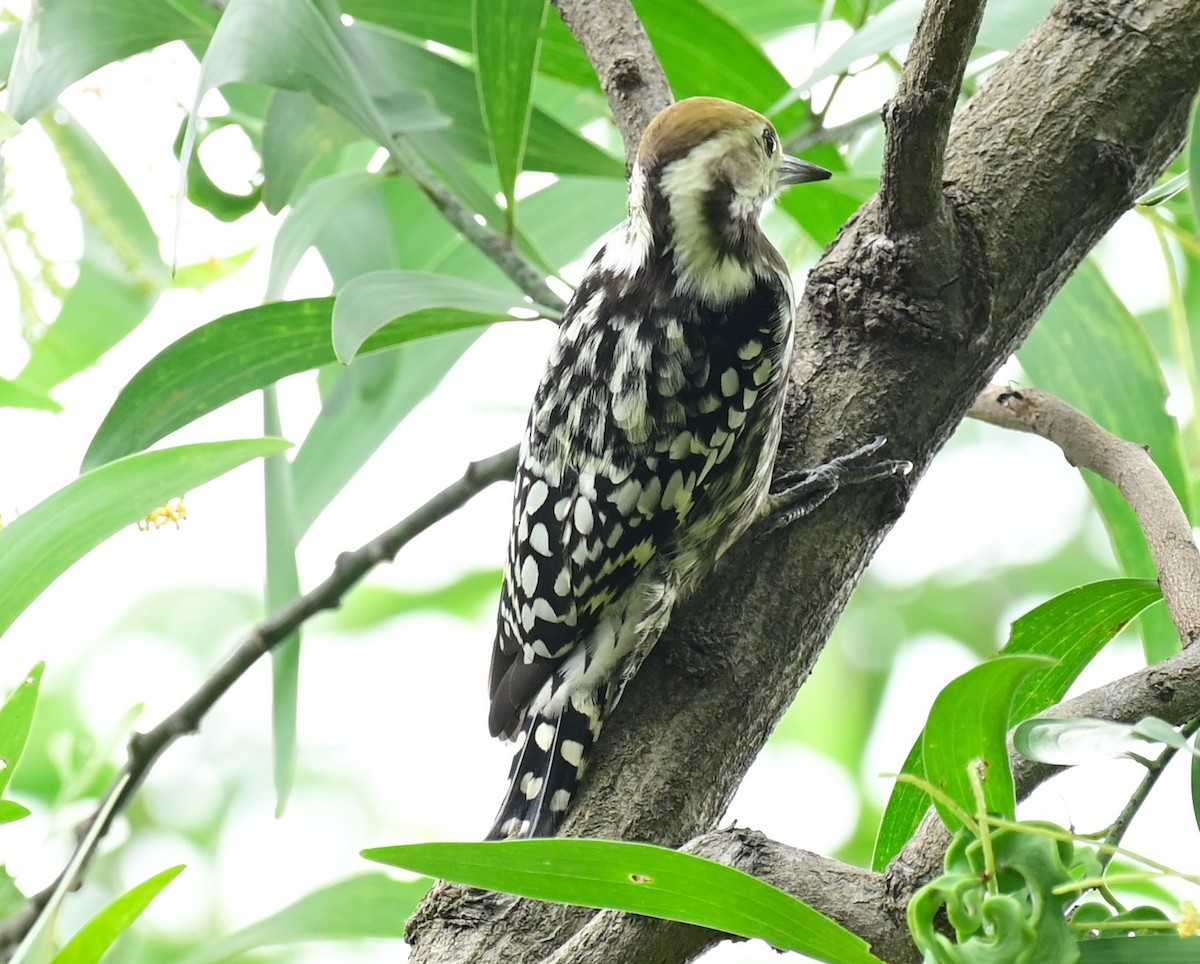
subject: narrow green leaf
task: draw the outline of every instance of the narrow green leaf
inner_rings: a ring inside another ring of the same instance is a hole
[[[1187,156],[1191,182],[1191,198],[1195,225],[1200,226],[1200,95],[1193,102],[1192,114],[1188,138]]]
[[[333,175],[316,181],[297,199],[275,237],[265,300],[272,301],[282,297],[286,286],[305,252],[315,245],[326,227],[353,199],[378,184],[381,176],[363,171],[355,171]]]
[[[831,180],[789,188],[780,195],[776,205],[789,214],[810,238],[822,247],[830,243],[841,228],[866,200],[878,191],[879,179],[874,176],[860,176],[839,173],[844,166],[834,149],[831,156],[817,150],[806,153],[808,159],[827,166],[836,173]]]
[[[11,800],[0,800],[0,824],[10,823],[23,818],[29,815],[31,811],[22,805]]]
[[[330,333],[333,298],[318,298],[264,305],[231,314],[200,327],[167,347],[125,385],[97,432],[83,461],[84,470],[141,450],[179,428],[226,403],[287,376],[335,362]],[[384,327],[368,340],[360,355],[432,335],[490,325],[495,319],[491,316],[452,310],[433,310],[416,313]]]
[[[312,173],[323,158],[357,140],[363,140],[362,133],[337,113],[306,94],[277,90],[273,94],[263,125],[262,142],[263,203],[271,213],[279,213],[286,205],[294,203],[300,190],[312,180]]]
[[[368,273],[352,280],[341,289],[335,301],[332,320],[332,337],[336,356],[343,362],[349,361],[370,337],[391,322],[417,312],[449,308],[491,316],[494,321],[510,320],[515,312],[529,318],[534,311],[551,318],[555,314],[551,309],[525,302],[519,294],[501,291],[466,279],[424,272],[382,271]]]
[[[640,0],[636,7],[677,98],[704,95],[722,96],[763,112],[786,94],[789,85],[775,64],[749,34],[703,0]],[[582,51],[557,14],[549,16],[546,26],[540,68],[547,74],[589,88],[597,86],[595,74]]]
[[[971,815],[977,811],[968,771],[978,761],[982,762],[982,788],[987,811],[1015,820],[1015,790],[1009,763],[1006,739],[1014,693],[1028,675],[1052,665],[1052,661],[1041,655],[1001,655],[967,671],[947,685],[934,701],[922,737],[922,757],[926,778],[941,789]],[[940,816],[952,832],[962,824],[944,805],[935,800]]]
[[[1147,447],[1191,518],[1190,493],[1177,421],[1166,412],[1167,387],[1158,360],[1140,323],[1115,294],[1091,259],[1084,262],[1049,306],[1017,357],[1035,385],[1063,398],[1117,436]],[[1133,577],[1157,578],[1157,573],[1136,515],[1114,486],[1088,472],[1083,475],[1104,520],[1123,573]],[[1179,650],[1179,638],[1165,610],[1147,614],[1141,625],[1147,658],[1153,663]]]
[[[1136,200],[1135,204],[1145,206],[1156,206],[1166,202],[1188,188],[1189,172],[1185,171],[1150,189]]]
[[[788,85],[777,67],[738,20],[746,20],[743,3],[727,13],[702,0],[639,0],[636,8],[678,98],[704,94],[723,96],[763,111],[786,92]],[[415,38],[431,39],[466,52],[472,52],[472,0],[411,0],[402,4],[381,0],[343,0],[342,9],[362,21],[383,25]],[[584,89],[600,91],[598,80],[583,51],[555,11],[546,19],[538,72]],[[778,30],[781,23],[791,26],[812,20],[820,5],[812,3],[797,11],[795,0],[781,0],[772,18]],[[537,168],[531,158],[528,167]]]
[[[106,954],[113,944],[132,924],[160,892],[184,870],[184,865],[179,865],[161,872],[136,886],[115,900],[85,924],[71,939],[53,959],[53,964],[95,964]]]
[[[283,452],[267,458],[264,463],[264,485],[266,536],[266,576],[265,611],[274,613],[300,595],[300,582],[296,557],[297,537],[294,519],[294,497],[290,464]],[[272,708],[273,774],[276,793],[276,817],[282,816],[294,782],[297,752],[298,681],[301,635],[298,629],[271,650],[272,672]],[[271,385],[263,388],[264,434],[275,437],[282,433],[276,388]]]
[[[489,890],[498,890],[538,899],[641,914],[693,924],[744,937],[760,938],[782,950],[792,950],[823,961],[850,964],[878,961],[860,938],[791,896],[739,870],[684,853],[645,844],[583,839],[541,839],[483,843],[436,843],[378,848],[362,852],[367,859]]]
[[[147,452],[125,458],[85,473],[0,530],[0,636],[20,613],[47,587],[72,564],[117,531],[145,517],[153,509],[254,458],[281,451],[290,444],[281,439],[268,438],[194,444]]]
[[[370,628],[395,617],[418,611],[440,611],[466,619],[475,619],[494,606],[501,582],[500,570],[481,570],[466,573],[446,585],[429,590],[411,591],[380,586],[361,585],[350,593],[332,617],[340,629],[352,631]]]
[[[1198,829],[1200,829],[1200,731],[1198,731],[1194,741],[1190,772],[1191,798],[1194,818]]]
[[[0,865],[0,918],[9,919],[27,906],[27,898],[17,887],[6,867]]]
[[[276,913],[195,951],[184,958],[180,964],[215,964],[256,948],[312,941],[349,940],[366,938],[387,939],[403,939],[405,922],[431,887],[431,880],[397,881],[382,873],[369,873],[343,880],[315,891]]]
[[[444,138],[462,158],[490,165],[491,155],[473,71],[425,48],[423,41],[412,41],[391,32],[377,29],[366,23],[358,23],[346,31],[354,44],[355,54],[371,65],[374,90],[378,97],[400,90],[426,90],[433,99],[438,110],[453,121],[452,125],[436,133],[435,138]],[[559,173],[624,178],[624,166],[620,160],[535,106],[531,111],[524,157],[524,169]]]
[[[477,87],[492,154],[506,202],[506,211],[511,229],[515,210],[515,182],[522,165],[532,106],[531,94],[547,6],[546,0],[474,0],[472,13],[477,69]]]
[[[178,267],[175,271],[170,286],[175,289],[186,288],[200,290],[211,284],[229,277],[248,262],[256,252],[255,247],[227,256],[210,258],[203,261]]]
[[[0,111],[0,144],[19,133],[22,129],[22,125],[6,112]]]
[[[461,355],[477,338],[483,329],[473,329],[400,345],[381,353],[355,359],[349,366],[325,370],[324,379],[337,378],[336,387],[323,398],[322,410],[291,463],[295,500],[295,523],[297,540],[303,537],[308,528],[416,405],[430,394]]]
[[[26,408],[30,409],[57,412],[62,411],[62,407],[43,391],[32,389],[21,384],[4,378],[0,378],[0,407]]]
[[[9,964],[43,964],[50,961],[53,951],[53,933],[62,904],[76,885],[84,863],[93,852],[98,839],[105,829],[116,805],[129,784],[129,775],[123,772],[110,788],[78,844],[52,893],[23,939],[9,960]]]
[[[67,113],[60,111],[39,121],[53,144],[64,167],[82,221],[83,245],[77,280],[66,293],[56,319],[34,340],[29,360],[16,379],[21,386],[36,392],[45,392],[94,363],[145,319],[160,293],[169,283],[169,273],[159,251],[159,241],[134,193],[95,141]]]
[[[0,708],[0,796],[2,796],[9,783],[26,744],[35,711],[40,684],[45,662],[38,662]]]
[[[1052,657],[1057,663],[1025,679],[1019,686],[1013,700],[1011,719],[1020,721],[1059,702],[1079,673],[1134,617],[1161,600],[1161,591],[1154,581],[1116,578],[1078,587],[1053,598],[1018,618],[1013,624],[1010,637],[1001,655],[1032,654]],[[930,803],[927,794],[911,784],[896,782],[879,828],[872,866],[881,872],[914,833]],[[918,737],[900,772],[925,777],[921,756],[923,734]]]
[[[389,145],[393,135],[342,42],[343,25],[326,16],[318,5],[304,0],[231,0],[220,20],[203,59],[200,80],[182,151],[185,166],[192,156],[197,134],[196,115],[202,98],[209,90],[240,81],[309,94],[320,102],[332,108],[379,144]]]
[[[1165,745],[1198,754],[1174,727],[1162,720],[1150,717],[1133,724],[1086,718],[1044,718],[1023,721],[1014,731],[1013,742],[1016,750],[1029,759],[1054,765],[1070,766],[1102,759],[1125,757],[1142,760],[1152,753],[1151,748]]]
[[[43,112],[66,87],[104,65],[176,39],[202,44],[211,36],[218,19],[218,10],[198,0],[108,0],[100,5],[91,0],[45,0],[35,3],[20,35],[9,80],[8,111],[21,122]]]
[[[1013,704],[1013,720],[1024,719],[1060,701],[1085,666],[1135,618],[1162,601],[1161,589],[1155,581],[1135,579],[1111,579],[1077,587],[1059,595],[1021,616],[1014,622],[1009,642],[1002,650],[1003,655],[1030,654],[1046,656],[1056,660],[1056,664],[1024,681],[1018,689]]]
[[[1200,939],[1195,937],[1183,938],[1173,935],[1149,935],[1106,939],[1083,940],[1079,944],[1080,953],[1079,964],[1178,964],[1195,964],[1200,954]]]
[[[241,123],[232,115],[213,117],[199,117],[195,118],[196,137],[195,146],[187,160],[186,173],[187,197],[190,202],[219,220],[228,223],[236,221],[255,209],[261,199],[262,190],[260,185],[251,180],[243,193],[229,192],[220,187],[208,173],[201,158],[202,145],[207,138],[226,127],[242,127]],[[182,160],[182,153],[188,130],[189,118],[185,117],[180,125],[173,149],[177,159]]]
[[[820,81],[847,71],[858,62],[890,51],[912,40],[923,5],[922,0],[898,0],[874,16],[856,31],[797,87],[797,91],[807,91]],[[985,10],[976,45],[991,50],[1013,50],[1048,13],[1054,0],[1011,0],[1006,3],[989,5]]]

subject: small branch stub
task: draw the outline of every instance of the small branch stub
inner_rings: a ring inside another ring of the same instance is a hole
[[[972,417],[1007,428],[1034,433],[1058,445],[1072,465],[1092,471],[1116,485],[1137,516],[1154,561],[1165,600],[1184,646],[1190,645],[1200,638],[1200,557],[1188,519],[1168,481],[1143,447],[1113,435],[1081,412],[1051,394],[1035,389],[1015,389],[994,385],[982,391],[969,413]]]

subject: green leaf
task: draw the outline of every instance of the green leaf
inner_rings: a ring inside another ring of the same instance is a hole
[[[490,316],[493,321],[512,320],[514,310],[528,317],[534,311],[551,318],[555,314],[551,309],[525,302],[519,294],[505,292],[461,278],[424,272],[382,271],[368,273],[352,280],[343,287],[335,301],[332,320],[332,337],[336,356],[343,362],[350,361],[369,338],[393,321],[417,312],[449,308]]]
[[[1020,617],[1013,624],[1009,641],[1000,653],[1004,655],[1035,654],[1057,659],[1057,664],[1029,677],[1017,688],[1010,718],[1020,721],[1059,702],[1085,665],[1138,614],[1162,599],[1160,590],[1154,581],[1119,579],[1084,585],[1058,595]],[[879,829],[872,866],[881,872],[916,830],[928,806],[928,795],[911,784],[896,782]],[[900,772],[925,776],[920,756],[923,736],[918,737]]]
[[[297,539],[301,539],[308,528],[415,406],[430,394],[483,329],[474,329],[403,344],[382,353],[356,358],[349,366],[326,370],[325,378],[337,377],[337,385],[324,397],[321,411],[291,464],[295,496],[295,523]]]
[[[877,961],[863,940],[794,898],[739,870],[694,856],[646,844],[596,840],[545,839],[479,843],[436,843],[378,848],[362,852],[367,859],[480,888],[503,891],[537,899],[623,911],[689,923],[740,936],[759,938],[782,950],[792,950],[823,961],[850,964]]]
[[[1014,694],[1025,677],[1052,664],[1046,657],[1026,654],[998,656],[966,672],[945,686],[932,705],[922,738],[922,757],[926,778],[941,789],[969,814],[978,812],[967,770],[982,760],[982,789],[987,811],[1015,820],[1015,790],[1009,763],[1006,738]],[[935,804],[945,824],[952,832],[961,826],[961,821],[936,799]]]
[[[0,865],[0,917],[8,919],[14,916],[27,905],[27,898],[16,886],[6,867]]]
[[[348,30],[357,56],[371,66],[372,81],[378,94],[383,95],[399,90],[424,90],[433,98],[438,110],[453,121],[451,126],[435,133],[434,138],[444,138],[464,158],[487,164],[491,164],[491,155],[473,71],[426,49],[422,42],[415,42],[359,22]],[[621,161],[535,106],[531,111],[524,155],[524,169],[529,170],[623,178],[624,167]]]
[[[2,796],[10,781],[26,744],[35,711],[41,679],[45,662],[38,662],[0,708],[0,796]]]
[[[0,824],[10,823],[23,818],[29,815],[31,811],[24,806],[11,800],[0,800]]]
[[[1200,829],[1200,730],[1195,738],[1190,769],[1190,783],[1193,814],[1198,829]]]
[[[247,393],[273,383],[288,375],[335,362],[330,336],[332,297],[269,304],[228,315],[200,327],[169,346],[138,372],[122,390],[93,439],[82,465],[87,470],[142,449],[203,415]],[[495,318],[467,312],[434,310],[416,313],[383,328],[368,340],[360,355],[436,334],[489,325]]]
[[[306,94],[280,90],[274,92],[263,125],[262,141],[263,203],[271,213],[279,213],[288,203],[293,203],[300,189],[312,179],[311,175],[321,159],[355,141],[363,139],[363,135],[335,111]]]
[[[294,518],[294,497],[290,464],[281,452],[266,459],[264,465],[264,492],[267,563],[265,605],[266,612],[275,612],[300,595],[300,582],[296,557],[298,539]],[[276,818],[282,816],[294,782],[297,754],[297,727],[298,685],[301,633],[299,628],[271,650],[272,676],[272,717],[273,773],[276,795]],[[264,434],[277,436],[282,433],[275,385],[263,388]]]
[[[1195,964],[1200,948],[1200,940],[1194,937],[1184,938],[1172,935],[1149,935],[1141,936],[1079,941],[1080,954],[1079,964],[1164,964]]]
[[[145,319],[160,293],[169,283],[169,272],[160,255],[158,238],[134,194],[105,154],[80,125],[61,110],[40,120],[62,162],[82,219],[83,247],[77,279],[65,295],[57,318],[34,341],[29,360],[16,379],[22,387],[42,394],[94,363]]]
[[[108,0],[100,5],[92,0],[43,0],[35,4],[20,36],[9,81],[8,111],[22,122],[44,111],[66,87],[106,64],[176,39],[202,44],[210,37],[219,17],[215,8],[198,0]]]
[[[306,0],[231,0],[220,20],[202,62],[201,77],[182,153],[183,159],[191,158],[197,133],[195,118],[202,98],[207,91],[234,82],[256,83],[284,90],[306,93],[333,109],[382,146],[390,143],[393,135],[341,40],[346,28],[324,14],[319,6]]]
[[[83,834],[41,911],[10,958],[11,964],[39,964],[50,961],[53,947],[53,933],[61,907],[68,894],[74,890],[85,863],[93,853],[98,840],[108,825],[114,809],[128,787],[130,778],[128,773],[122,773],[110,787]]]
[[[0,144],[19,133],[22,129],[22,125],[7,113],[0,111]]]
[[[30,409],[55,412],[62,411],[62,407],[43,391],[31,389],[19,383],[0,377],[0,407],[26,408]]]
[[[256,253],[255,247],[224,257],[212,257],[204,261],[178,267],[175,271],[170,287],[177,289],[184,288],[199,290],[211,284],[229,277],[246,264]]]
[[[199,117],[195,119],[196,136],[195,145],[188,158],[186,170],[187,198],[195,205],[223,222],[232,223],[257,208],[262,192],[261,187],[252,181],[248,186],[246,193],[240,194],[226,191],[218,186],[209,175],[201,159],[201,147],[207,138],[218,131],[231,126],[240,127],[239,121],[232,116],[218,117]],[[182,153],[187,134],[189,118],[185,117],[180,125],[173,149],[177,159],[182,160]]]
[[[771,59],[745,31],[702,0],[638,0],[637,10],[677,98],[705,95],[720,96],[764,112],[787,92],[789,84]],[[546,25],[541,67],[548,74],[588,87],[596,86],[595,74],[581,49],[557,15],[551,15]]]
[[[1150,716],[1134,724],[1087,718],[1050,718],[1026,720],[1017,727],[1013,735],[1014,748],[1028,759],[1054,765],[1069,766],[1097,760],[1126,757],[1137,760],[1146,758],[1150,746],[1165,745],[1199,754],[1172,725]]]
[[[923,5],[923,0],[898,0],[871,18],[824,61],[797,87],[796,91],[806,91],[822,80],[848,71],[857,62],[888,52],[909,42],[913,38]],[[1013,50],[1048,13],[1054,0],[1010,0],[1001,4],[992,4],[986,7],[977,38],[977,46],[991,50]]]
[[[378,185],[381,175],[358,171],[333,175],[320,179],[309,186],[291,209],[276,236],[273,248],[266,297],[268,301],[281,298],[285,288],[305,252],[315,245],[326,225],[342,211],[348,203],[364,192]]]
[[[346,879],[315,891],[276,913],[195,951],[185,957],[180,964],[215,964],[256,948],[320,940],[403,939],[405,922],[428,891],[432,882],[428,880],[398,881],[382,873],[370,873]]]
[[[1191,179],[1191,190],[1190,194],[1195,225],[1200,226],[1200,95],[1194,100],[1188,138],[1187,156],[1188,166]]]
[[[53,959],[53,964],[94,964],[104,957],[113,944],[132,924],[141,914],[155,897],[185,868],[183,864],[168,869],[148,879],[116,899],[84,925]]]
[[[725,97],[762,111],[787,91],[788,85],[777,67],[748,33],[729,15],[702,0],[638,0],[637,10],[678,99],[705,93]],[[420,40],[431,39],[466,52],[472,51],[472,0],[406,0],[405,4],[382,0],[345,0],[341,8],[358,19],[386,26]],[[589,90],[599,90],[598,79],[586,56],[556,12],[552,12],[545,22],[538,70],[543,74]],[[787,12],[777,10],[774,20],[792,25],[812,20],[813,3],[807,11],[796,11],[794,0],[790,0]]]
[[[1191,519],[1190,494],[1178,423],[1166,411],[1167,387],[1156,357],[1141,325],[1115,294],[1091,258],[1083,263],[1048,307],[1037,327],[1017,354],[1021,364],[1036,386],[1059,396],[1117,436],[1147,447]],[[1083,475],[1104,520],[1118,560],[1126,576],[1157,578],[1157,573],[1136,515],[1114,485],[1087,472]],[[1141,624],[1147,660],[1156,662],[1178,651],[1180,643],[1168,613],[1162,610],[1148,614]]]
[[[788,213],[812,240],[821,247],[828,245],[848,219],[878,190],[879,180],[877,176],[842,175],[838,173],[831,180],[798,186],[784,191],[777,201],[778,206]],[[829,165],[835,163],[828,157],[818,157],[819,151],[812,151],[813,162]]]
[[[418,611],[440,611],[466,619],[476,619],[482,616],[485,610],[494,606],[501,582],[501,572],[497,570],[481,570],[466,573],[450,583],[430,590],[412,591],[372,585],[360,585],[350,593],[332,617],[340,629],[350,631],[368,629],[395,617]]]
[[[532,83],[537,64],[542,28],[546,18],[547,0],[473,0],[473,18],[479,99],[502,192],[506,200],[506,210],[511,228],[515,211],[515,182],[521,169],[530,120]]]
[[[1189,173],[1185,171],[1172,177],[1151,189],[1136,199],[1135,204],[1145,206],[1156,206],[1169,201],[1188,187]]]
[[[284,450],[289,443],[281,439],[251,439],[188,445],[130,456],[87,472],[28,511],[0,531],[0,636],[39,594],[76,561],[120,529],[145,517],[151,510],[250,460]]]

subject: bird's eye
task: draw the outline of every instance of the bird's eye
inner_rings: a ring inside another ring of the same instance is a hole
[[[768,156],[774,156],[778,147],[778,141],[775,132],[772,128],[768,127],[763,130],[762,139],[764,149]]]

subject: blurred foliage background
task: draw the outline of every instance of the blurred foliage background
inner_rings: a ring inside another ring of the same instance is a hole
[[[13,534],[47,526],[21,559],[0,531],[0,565],[35,575],[3,600],[0,686],[14,687],[34,662],[47,662],[34,728],[8,792],[33,814],[0,828],[0,912],[9,913],[62,869],[77,822],[115,776],[131,726],[152,726],[198,684],[260,616],[325,576],[337,556],[404,516],[477,459],[514,443],[554,329],[538,306],[438,208],[467,213],[471,230],[499,241],[564,299],[599,237],[623,216],[623,153],[595,75],[553,8],[515,2],[474,28],[471,0],[232,0],[224,10],[203,0],[50,0],[7,12],[0,38],[5,90],[0,358],[0,515]],[[478,837],[500,797],[508,752],[486,740],[483,686],[510,496],[498,487],[406,548],[395,566],[376,571],[339,612],[316,619],[273,665],[237,686],[195,738],[169,752],[106,843],[86,887],[62,909],[61,939],[114,896],[170,865],[189,865],[115,948],[115,961],[211,961],[267,944],[256,960],[396,960],[402,916],[425,889],[364,868],[356,852],[376,843]],[[894,773],[943,683],[1004,643],[1012,619],[1060,591],[1116,575],[1154,576],[1132,517],[1105,482],[1081,478],[1045,443],[966,423],[940,456],[862,583],[818,666],[728,814],[790,843],[867,865]],[[921,5],[911,0],[635,0],[677,98],[707,93],[740,101],[771,116],[787,148],[835,171],[833,180],[783,195],[766,225],[799,277],[877,185],[883,133],[878,112],[891,93]],[[1200,318],[1200,245],[1182,157],[1157,198],[1128,215],[1074,277],[1002,377],[1056,392],[1118,434],[1147,445],[1190,513],[1197,476],[1195,319]],[[282,434],[294,447],[269,461],[265,484],[239,453],[209,448],[156,480],[136,461],[110,494],[79,493],[40,516],[34,511],[79,474],[158,444],[210,444]],[[1089,830],[1110,821],[1137,773],[1116,765],[1030,802],[1034,812]],[[989,5],[963,93],[967,97],[1048,11],[1049,0],[1009,0]],[[1179,647],[1163,607],[1152,608],[1084,676],[1095,684]],[[1168,781],[1149,850],[1168,841],[1177,864],[1198,856],[1187,792]],[[131,522],[192,487],[181,528],[138,534]],[[774,960],[767,948],[740,947],[727,960]],[[176,198],[180,156],[187,169],[186,198]],[[272,926],[269,915],[317,892]]]

